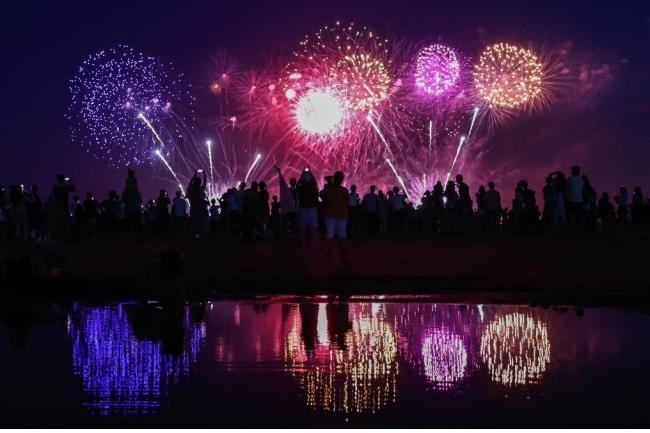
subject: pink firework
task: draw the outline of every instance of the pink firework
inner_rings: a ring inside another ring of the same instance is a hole
[[[441,44],[433,44],[422,49],[418,54],[416,62],[415,83],[416,87],[422,92],[427,95],[437,97],[448,93],[455,89],[459,81],[460,75],[460,62],[454,50]]]

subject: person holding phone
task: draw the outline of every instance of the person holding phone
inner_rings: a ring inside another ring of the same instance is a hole
[[[76,190],[70,178],[65,176],[64,174],[58,174],[56,177],[56,182],[52,190],[52,202],[53,216],[52,220],[53,224],[51,236],[55,239],[64,240],[68,237],[70,225],[69,210],[69,194]]]
[[[298,200],[298,224],[299,230],[303,244],[309,242],[313,245],[315,243],[318,226],[318,214],[317,210],[318,204],[318,196],[319,194],[317,182],[315,178],[309,169],[309,167],[305,167],[297,184],[296,189]]]
[[[196,238],[207,235],[209,227],[209,222],[208,207],[209,203],[206,193],[206,175],[203,169],[197,169],[188,186],[186,196],[190,203],[190,227],[192,235]],[[202,173],[202,179],[198,176]]]

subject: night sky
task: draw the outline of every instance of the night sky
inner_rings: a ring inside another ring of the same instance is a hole
[[[575,163],[583,166],[597,189],[612,191],[617,184],[640,185],[650,193],[650,138],[650,2],[563,2],[442,2],[430,0],[389,2],[327,0],[323,2],[292,1],[239,2],[85,1],[45,2],[28,1],[3,4],[1,31],[3,100],[1,132],[0,184],[37,184],[47,191],[60,171],[75,179],[80,191],[93,190],[102,198],[108,189],[122,187],[124,173],[90,157],[70,141],[65,111],[69,102],[68,82],[84,59],[93,52],[123,43],[172,63],[191,79],[203,75],[210,58],[223,50],[252,67],[260,56],[280,46],[289,52],[303,36],[338,19],[366,25],[389,37],[406,37],[414,40],[440,37],[472,50],[499,39],[525,42],[551,49],[570,43],[574,51],[597,71],[607,70],[607,79],[597,84],[603,88],[585,98],[582,108],[547,114],[498,133],[481,159],[482,169],[503,182],[501,189],[510,191],[517,179],[526,177],[539,192],[544,173],[557,169],[566,170]],[[140,177],[147,193],[155,186]]]

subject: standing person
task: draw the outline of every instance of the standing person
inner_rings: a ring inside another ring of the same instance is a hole
[[[283,236],[283,229],[282,210],[281,203],[278,199],[278,195],[273,195],[272,198],[271,208],[270,225],[272,230],[273,236],[273,243],[276,244],[282,240]]]
[[[86,197],[83,203],[84,214],[85,218],[85,235],[90,239],[96,239],[97,230],[98,204],[94,197],[92,192],[87,192]]]
[[[257,182],[253,181],[248,189],[245,190],[242,212],[241,218],[242,224],[242,230],[243,234],[246,239],[252,239],[254,235],[258,220],[259,208],[259,186]]]
[[[156,222],[158,229],[158,234],[163,235],[167,234],[170,220],[170,212],[169,208],[171,201],[166,190],[162,189],[159,191],[159,195],[155,202],[156,204]]]
[[[40,241],[44,240],[45,220],[44,207],[44,203],[38,191],[38,186],[33,185],[29,194],[28,195],[28,216],[31,228],[33,231],[35,240]]]
[[[433,188],[431,195],[431,208],[433,228],[435,232],[440,232],[443,230],[444,214],[444,192],[443,187],[441,181],[437,181]]]
[[[621,185],[618,193],[615,197],[615,201],[617,205],[617,212],[618,220],[620,225],[627,225],[629,221],[628,218],[629,217],[628,206],[629,201],[628,194],[626,186]]]
[[[216,199],[211,199],[211,205],[209,209],[210,227],[210,235],[215,237],[218,232],[220,220],[220,215],[219,211],[220,207],[217,203]]]
[[[278,176],[280,196],[279,197],[279,206],[281,210],[282,226],[283,235],[295,234],[297,227],[297,211],[298,209],[296,187],[297,181],[295,178],[291,178],[288,185],[279,167],[275,166]]]
[[[52,238],[60,240],[65,240],[68,238],[70,226],[69,201],[69,194],[76,190],[70,178],[66,177],[62,174],[58,174],[56,177],[56,181],[52,191],[52,217],[53,227]]]
[[[542,224],[545,230],[549,233],[553,226],[552,220],[556,205],[556,196],[553,185],[553,177],[549,174],[545,180],[545,185],[542,190],[543,196],[543,200],[544,204],[542,214]]]
[[[609,195],[607,192],[603,192],[599,200],[598,201],[597,210],[599,221],[600,219],[601,228],[606,230],[612,228],[613,217],[613,213],[614,209],[612,204],[611,204]]]
[[[269,194],[267,185],[264,181],[260,181],[258,184],[259,189],[257,207],[258,205],[258,219],[260,234],[264,238],[268,229],[270,212],[269,201]]]
[[[597,214],[596,210],[597,204],[597,194],[586,175],[582,176],[584,183],[583,195],[583,199],[584,219],[585,229],[590,232],[596,230],[597,218]]]
[[[477,193],[476,194],[477,214],[479,230],[482,233],[486,231],[487,227],[487,193],[485,189],[484,185],[480,185]]]
[[[357,192],[357,187],[353,183],[350,187],[348,203],[348,222],[347,229],[349,234],[356,234],[359,232],[360,218],[361,217],[360,212],[361,211],[360,204],[361,200],[359,195]]]
[[[207,234],[209,224],[206,192],[206,173],[202,170],[196,170],[188,186],[186,196],[190,204],[190,229],[193,237],[198,238]],[[203,176],[202,180],[199,176],[200,172]]]
[[[172,208],[172,215],[173,221],[174,231],[177,236],[181,236],[185,234],[186,230],[187,214],[187,208],[188,206],[187,201],[182,195],[181,191],[176,191],[175,197],[173,201]]]
[[[318,228],[318,194],[319,196],[318,186],[315,178],[307,166],[305,167],[297,184],[296,190],[298,199],[298,224],[302,240],[304,245],[308,240],[312,245],[315,242]]]
[[[333,254],[333,239],[336,234],[338,239],[339,251],[342,258],[346,259],[345,243],[346,237],[346,225],[348,220],[349,200],[349,194],[347,189],[341,185],[345,175],[340,170],[333,174],[332,184],[323,189],[321,193],[321,197],[323,201],[323,213],[326,227],[327,255],[330,256]]]
[[[569,219],[569,227],[571,232],[575,233],[582,230],[584,223],[584,191],[585,185],[584,180],[580,174],[580,166],[573,166],[571,169],[571,175],[567,180],[567,207]]]
[[[406,196],[400,192],[400,188],[398,186],[394,186],[389,199],[389,203],[391,214],[392,224],[391,224],[393,233],[403,233],[406,229],[407,214],[406,203]]]
[[[27,202],[25,197],[25,193],[23,185],[13,185],[10,189],[10,211],[11,209],[10,217],[13,222],[15,231],[15,238],[24,241],[28,239],[30,231],[29,226],[27,206]]]
[[[552,224],[554,229],[559,229],[560,232],[565,232],[567,227],[566,206],[566,200],[567,182],[564,173],[559,171],[550,174],[553,180],[554,204],[552,219]]]
[[[383,191],[384,190],[379,190],[377,195],[378,199],[378,226],[380,234],[385,234],[387,231],[387,227],[389,212],[389,203],[387,198]]]
[[[631,214],[632,218],[632,222],[635,224],[639,224],[644,221],[645,213],[645,202],[641,188],[642,187],[636,186],[633,191],[632,196]]]
[[[101,230],[105,231],[107,235],[114,235],[116,231],[119,220],[120,204],[116,191],[112,190],[108,192],[108,198],[101,202],[99,206],[101,213],[99,218]]]
[[[445,212],[446,232],[456,232],[457,224],[457,211],[458,195],[455,189],[455,185],[453,181],[448,181],[445,189],[443,193],[443,196],[445,208]]]
[[[375,192],[377,186],[371,185],[368,192],[364,195],[361,204],[363,210],[364,226],[368,233],[375,234],[379,233],[379,209],[380,205],[378,196]]]
[[[495,232],[499,230],[500,221],[502,212],[500,192],[496,190],[494,181],[490,181],[488,184],[488,189],[485,194],[488,225],[489,232]]]
[[[142,200],[134,170],[128,168],[127,177],[125,181],[125,186],[122,194],[121,201],[124,207],[124,219],[127,229],[131,232],[139,231],[141,222],[142,212]]]
[[[456,176],[456,180],[458,195],[458,201],[456,206],[456,210],[458,218],[458,221],[461,231],[465,231],[467,228],[467,222],[472,212],[472,203],[469,186],[464,181],[463,174],[459,174]]]

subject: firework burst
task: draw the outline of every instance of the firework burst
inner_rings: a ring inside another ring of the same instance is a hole
[[[170,64],[165,64],[155,57],[149,57],[125,45],[119,46],[90,55],[82,64],[70,84],[71,103],[67,115],[71,123],[71,138],[89,153],[98,158],[107,160],[110,166],[119,167],[141,165],[151,160],[155,150],[160,147],[161,139],[152,135],[152,124],[172,135],[183,135],[183,127],[177,124],[186,117],[175,112],[177,106],[184,112],[191,114],[194,100],[190,92],[190,86],[185,83],[182,74],[176,72]],[[150,123],[143,122],[145,117]]]
[[[474,79],[475,87],[478,97],[491,109],[500,109],[511,110],[523,107],[529,106],[539,97],[542,92],[543,65],[532,51],[513,45],[505,43],[497,43],[486,48],[481,55],[474,69]]]

